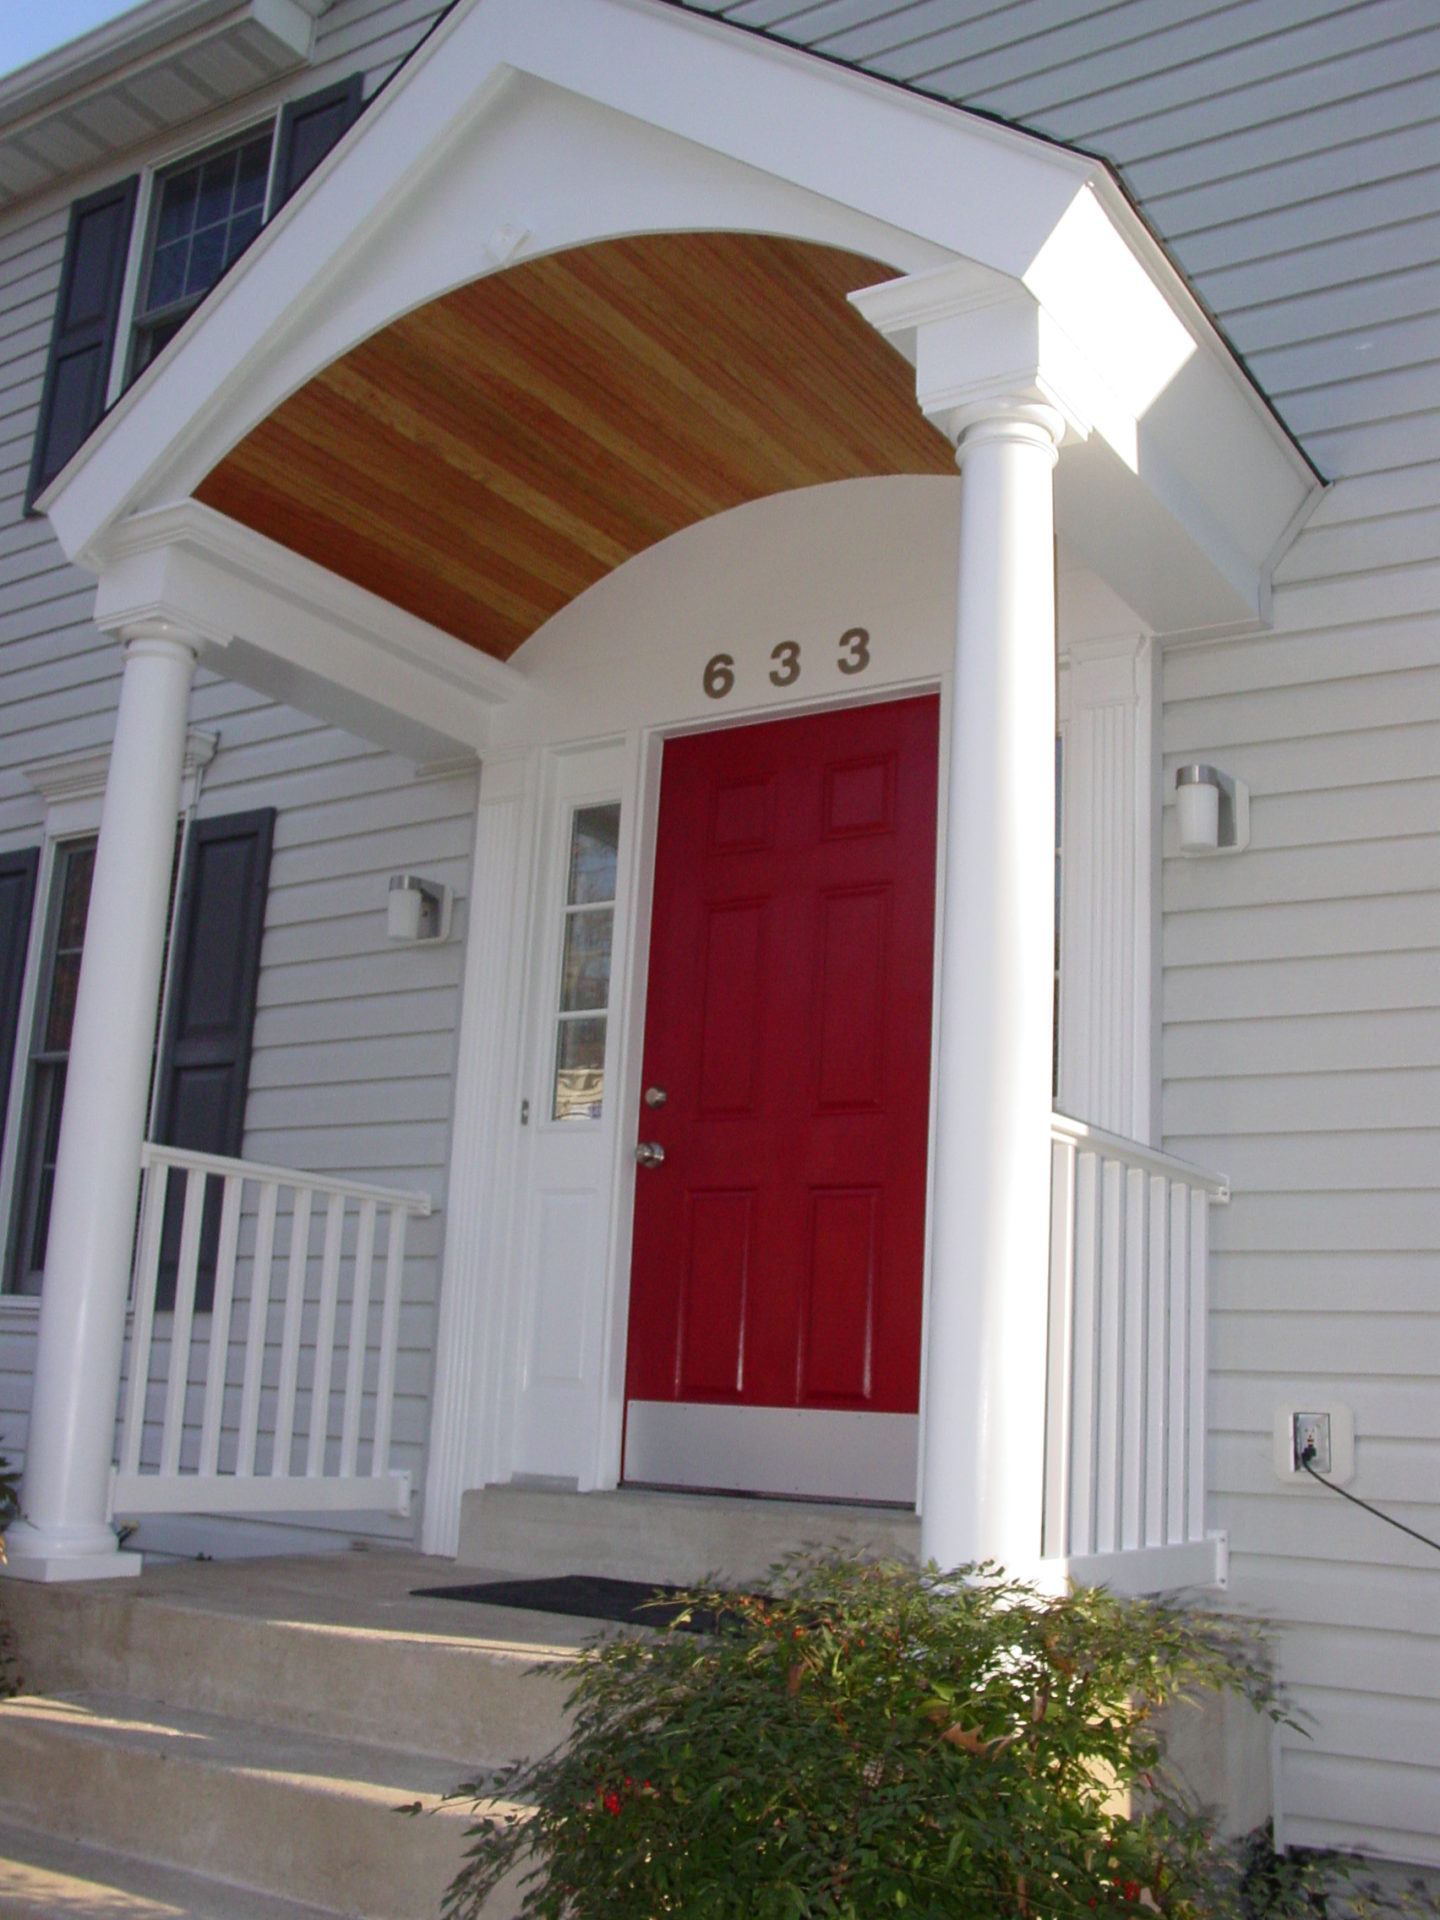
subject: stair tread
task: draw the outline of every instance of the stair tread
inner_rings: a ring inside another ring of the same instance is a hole
[[[0,1920],[106,1920],[336,1920],[337,1910],[300,1903],[89,1844],[46,1834],[34,1828],[0,1822]]]
[[[382,1807],[418,1800],[428,1808],[461,1783],[466,1773],[454,1761],[380,1745],[95,1691],[20,1695],[0,1705],[0,1743],[7,1729],[146,1751],[182,1762],[279,1777],[322,1791],[369,1800]],[[441,1817],[465,1817],[458,1807],[447,1807]]]

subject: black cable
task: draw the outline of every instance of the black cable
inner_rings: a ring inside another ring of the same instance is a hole
[[[1368,1502],[1352,1494],[1319,1473],[1310,1463],[1314,1450],[1313,1445],[1308,1444],[1299,1457],[1299,1464],[1306,1473],[1324,1487],[1440,1553],[1440,1541],[1435,1540],[1387,1514]]]

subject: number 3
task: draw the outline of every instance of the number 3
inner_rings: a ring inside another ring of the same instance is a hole
[[[722,652],[711,657],[704,668],[702,683],[705,694],[712,699],[724,698],[734,687],[734,659],[730,654]]]
[[[800,646],[792,640],[779,643],[772,651],[770,658],[777,663],[768,676],[771,683],[777,687],[785,687],[793,684],[800,677]]]
[[[864,627],[853,627],[842,635],[838,645],[843,653],[848,649],[848,657],[842,657],[838,662],[839,671],[848,675],[858,674],[866,669],[870,662],[870,634]]]

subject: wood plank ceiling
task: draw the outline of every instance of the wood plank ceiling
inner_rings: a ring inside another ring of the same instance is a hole
[[[761,235],[680,233],[609,241],[534,261],[477,281],[398,320],[311,379],[228,454],[195,490],[203,502],[502,660],[561,607],[623,561],[685,526],[770,493],[853,477],[956,471],[951,447],[917,410],[911,369],[846,304],[848,291],[891,277],[893,270],[856,254]]]

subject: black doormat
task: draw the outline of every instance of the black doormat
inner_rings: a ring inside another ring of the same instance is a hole
[[[678,1586],[576,1574],[542,1579],[510,1580],[412,1590],[415,1597],[428,1597],[537,1611],[566,1616],[618,1622],[662,1629],[677,1623],[681,1631],[714,1632],[719,1620],[714,1610],[689,1609],[689,1619],[678,1618],[688,1610],[679,1597],[687,1590]]]

